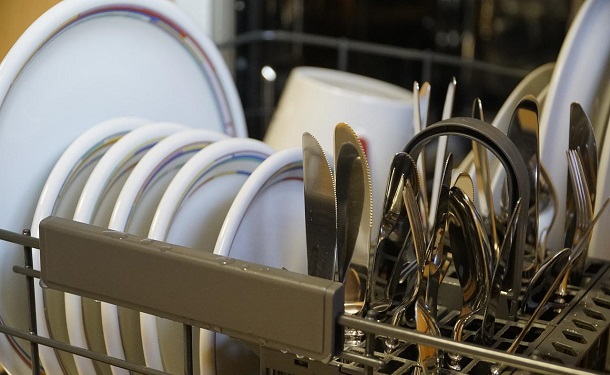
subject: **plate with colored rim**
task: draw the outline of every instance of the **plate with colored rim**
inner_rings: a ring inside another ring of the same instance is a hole
[[[157,121],[170,121],[240,136],[247,134],[243,112],[231,74],[216,47],[194,22],[169,0],[66,0],[60,2],[32,24],[14,45],[0,65],[0,168],[3,172],[3,186],[0,198],[0,228],[20,232],[31,225],[36,203],[45,181],[55,162],[74,139],[92,126],[106,119],[123,116],[139,116]],[[22,250],[19,246],[3,242],[0,251],[0,318],[10,326],[27,330],[27,299],[25,291],[25,278],[12,272],[13,265],[22,263]],[[27,373],[30,365],[28,348],[16,348],[4,335],[0,335],[0,362],[10,374]]]
[[[72,217],[81,191],[91,172],[99,160],[115,142],[128,132],[150,121],[138,118],[115,118],[101,123],[91,128],[76,139],[64,152],[53,168],[46,181],[36,207],[31,228],[31,236],[39,237],[39,222],[48,216]],[[49,337],[64,342],[68,342],[65,312],[63,306],[64,296],[63,292],[40,288],[39,283],[34,283],[36,306],[37,333],[42,336]],[[55,352],[52,348],[45,346],[39,346],[39,353],[41,362],[47,375],[72,374],[77,374],[72,355],[59,351]],[[33,252],[33,264],[35,269],[40,269],[40,253],[36,248]]]
[[[603,148],[602,139],[607,124],[610,99],[609,87],[606,83],[610,75],[610,45],[605,37],[610,31],[610,2],[603,0],[587,0],[581,6],[569,29],[558,56],[543,109],[540,116],[540,138],[541,158],[557,190],[559,225],[554,225],[548,238],[549,248],[558,250],[563,247],[563,235],[564,227],[562,219],[565,215],[565,201],[568,177],[565,155],[569,142],[570,105],[578,101],[591,120],[599,148]]]
[[[307,273],[306,263],[305,224],[302,148],[297,147],[278,151],[266,159],[247,179],[233,202],[220,231],[214,250],[215,254],[262,264],[277,268],[283,267],[294,272]],[[269,253],[253,253],[242,246],[246,237],[250,248]],[[282,252],[289,248],[297,254],[287,254],[287,259],[282,259]],[[285,233],[289,238],[282,238]]]
[[[184,125],[166,122],[145,125],[134,130],[125,135],[113,145],[109,149],[99,161],[91,173],[80,195],[73,217],[75,221],[107,227],[110,219],[111,213],[121,188],[135,166],[148,150],[164,138],[179,131],[187,129]],[[65,294],[65,309],[69,340],[72,345],[90,349],[100,353],[106,353],[101,317],[100,303],[74,294]],[[111,371],[108,365],[96,362],[84,357],[73,356],[80,375],[93,374],[97,371],[107,374]]]
[[[227,139],[213,143],[197,153],[182,167],[169,184],[156,210],[148,236],[150,238],[193,248],[212,253],[219,233],[227,213],[235,197],[250,174],[270,155],[274,152],[271,147],[257,140],[251,139]],[[184,351],[181,324],[142,313],[141,318],[142,338],[147,366],[171,373],[184,373],[183,362]],[[199,369],[201,374],[215,374],[215,359],[213,343],[205,345],[206,350],[198,353],[206,359],[203,367]],[[154,362],[160,355],[162,362]],[[200,364],[196,357],[193,363]],[[239,362],[248,360],[240,357]]]
[[[140,160],[124,183],[115,204],[109,221],[108,228],[142,236],[147,236],[154,213],[162,196],[171,180],[182,166],[196,153],[211,143],[227,138],[226,134],[202,129],[189,129],[173,134],[162,140],[149,150]],[[145,361],[142,346],[139,316],[138,312],[107,303],[101,302],[101,308],[104,337],[107,353],[115,357],[144,365]],[[127,370],[113,368],[113,374],[130,374]]]
[[[238,193],[227,214],[216,243],[214,253],[220,255],[277,268],[284,268],[290,271],[307,274],[307,258],[302,153],[302,147],[295,147],[279,151],[268,157],[248,178]],[[257,366],[248,368],[253,363],[245,363],[225,354],[244,353],[241,357],[247,356],[253,359],[256,365],[261,366],[246,345],[216,334],[215,345],[217,356],[217,375],[256,373]],[[202,331],[200,338],[201,351],[207,351],[206,344],[213,341],[215,333],[210,331]]]

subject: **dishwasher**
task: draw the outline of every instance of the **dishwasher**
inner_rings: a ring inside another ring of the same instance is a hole
[[[610,269],[608,261],[588,258],[582,285],[569,287],[568,297],[561,303],[549,303],[545,311],[529,327],[514,355],[505,352],[527,324],[527,316],[516,314],[509,308],[499,309],[495,322],[494,342],[487,347],[471,343],[482,324],[482,318],[473,319],[465,328],[463,343],[449,338],[461,307],[461,289],[455,275],[449,274],[443,281],[439,296],[438,323],[442,337],[424,335],[412,329],[393,326],[372,316],[359,317],[344,312],[344,286],[340,283],[230,258],[200,252],[187,248],[56,217],[49,217],[40,223],[40,239],[29,236],[27,227],[22,234],[0,229],[0,239],[22,246],[24,250],[24,263],[13,265],[13,271],[26,279],[27,288],[19,292],[29,295],[30,331],[0,324],[0,333],[29,341],[32,355],[32,375],[40,372],[37,346],[44,345],[143,374],[163,374],[163,372],[37,335],[33,284],[39,282],[46,287],[133,309],[176,321],[184,325],[185,364],[186,374],[192,373],[194,358],[192,328],[197,327],[224,334],[247,343],[260,356],[260,375],[416,374],[418,345],[425,345],[446,353],[460,353],[461,371],[442,369],[441,374],[591,374],[606,371],[610,318]],[[307,34],[276,31],[262,31],[238,35],[234,41],[220,45],[221,49],[257,43],[285,43],[322,46],[337,51],[337,69],[346,69],[350,53],[356,51],[422,63],[428,75],[438,65],[460,67],[469,71],[520,77],[524,72],[442,54]],[[346,328],[363,331],[365,339],[360,345],[345,347],[343,334]],[[33,269],[32,248],[41,249],[41,270]],[[166,295],[154,293],[160,287],[189,292]],[[389,352],[384,346],[384,339],[397,338],[398,344]],[[270,114],[272,101],[253,111],[266,115]],[[105,276],[93,277],[100,268],[112,271]],[[175,278],[177,271],[188,277]],[[133,288],[121,288],[128,283]]]

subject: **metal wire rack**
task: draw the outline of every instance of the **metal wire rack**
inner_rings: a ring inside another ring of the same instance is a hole
[[[426,336],[408,328],[392,326],[384,322],[345,314],[343,310],[343,286],[338,283],[200,252],[161,242],[149,242],[137,237],[59,218],[47,218],[41,224],[41,239],[30,237],[27,231],[16,233],[0,229],[0,239],[24,246],[24,265],[14,265],[13,270],[27,279],[29,302],[30,325],[27,330],[0,324],[0,333],[29,341],[32,355],[32,374],[41,374],[38,346],[43,345],[143,374],[160,375],[164,372],[37,335],[33,286],[38,279],[47,287],[146,312],[184,324],[185,368],[187,374],[192,374],[194,366],[192,327],[215,330],[249,343],[260,349],[260,375],[409,374],[416,370],[417,345],[427,345],[463,356],[461,372],[441,370],[445,374],[489,374],[492,364],[503,364],[502,373],[515,373],[583,375],[605,370],[610,322],[610,264],[590,258],[584,285],[570,288],[570,298],[566,303],[552,305],[530,329],[516,355],[503,352],[513,338],[519,334],[528,316],[521,316],[516,320],[497,319],[495,341],[491,347],[482,347],[469,342],[481,325],[477,318],[466,327],[466,342],[457,342],[447,338],[459,307],[451,297],[459,282],[450,275],[446,277],[441,292],[439,320],[443,337]],[[220,48],[227,48],[252,43],[299,43],[337,49],[337,68],[346,70],[349,54],[354,51],[408,60],[417,60],[423,63],[423,80],[430,76],[434,64],[445,64],[518,78],[525,75],[525,71],[434,53],[312,35],[272,31],[246,33]],[[214,306],[214,310],[194,303],[192,295],[181,293],[165,296],[156,295],[149,275],[158,273],[168,289],[185,291],[178,278],[171,278],[171,272],[191,272],[196,281],[190,278],[189,285],[211,285],[205,281],[212,277],[218,287],[194,290],[198,299]],[[362,330],[366,336],[365,344],[344,349],[342,333],[346,327]],[[243,287],[253,292],[246,318],[245,310],[234,309],[232,303],[243,296]],[[92,278],[92,268],[98,268],[103,259],[105,269],[113,269],[111,278]],[[401,344],[392,353],[386,353],[381,343],[387,337],[398,338]],[[42,265],[40,271],[32,268],[32,248],[41,249]],[[248,320],[253,316],[282,316],[270,326],[270,319]],[[259,113],[268,113],[272,108],[273,102],[267,102]],[[135,287],[128,289],[115,287],[127,282]],[[128,266],[135,262],[142,265],[136,271]],[[67,264],[77,265],[66,272]]]

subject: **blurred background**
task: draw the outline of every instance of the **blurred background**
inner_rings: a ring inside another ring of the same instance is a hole
[[[335,68],[378,78],[412,90],[413,81],[429,81],[433,87],[429,122],[439,120],[447,84],[453,76],[458,82],[454,115],[468,115],[474,97],[482,98],[486,118],[489,122],[510,92],[525,74],[538,66],[556,59],[569,25],[582,0],[334,0],[176,0],[177,4],[190,14],[220,46],[234,74],[246,114],[251,137],[261,139],[290,70],[295,66],[306,65]],[[4,57],[21,33],[58,0],[0,0],[0,58]]]

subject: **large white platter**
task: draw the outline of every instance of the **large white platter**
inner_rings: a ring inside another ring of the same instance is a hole
[[[557,214],[558,222],[552,229],[547,243],[551,249],[558,250],[562,248],[563,242],[565,203],[567,184],[567,170],[565,153],[568,148],[569,136],[570,106],[572,102],[579,102],[592,121],[597,141],[599,147],[603,147],[602,138],[606,127],[610,102],[609,87],[607,81],[610,71],[610,46],[607,36],[610,32],[610,2],[603,0],[587,0],[582,5],[569,30],[560,51],[549,86],[548,94],[540,118],[540,136],[541,160],[546,167],[556,187],[559,206]]]
[[[194,22],[168,0],[67,0],[59,3],[33,23],[16,43],[0,66],[0,168],[2,175],[0,194],[0,228],[20,232],[31,225],[34,209],[45,180],[60,155],[73,140],[90,127],[109,118],[125,116],[138,116],[157,121],[170,121],[240,136],[246,136],[245,120],[237,92],[228,69],[215,46]],[[27,301],[24,277],[12,273],[12,265],[23,263],[22,248],[3,242],[0,246],[0,318],[8,325],[27,330]],[[0,335],[0,362],[10,373],[20,374],[29,372],[28,351],[11,343],[4,335]]]

